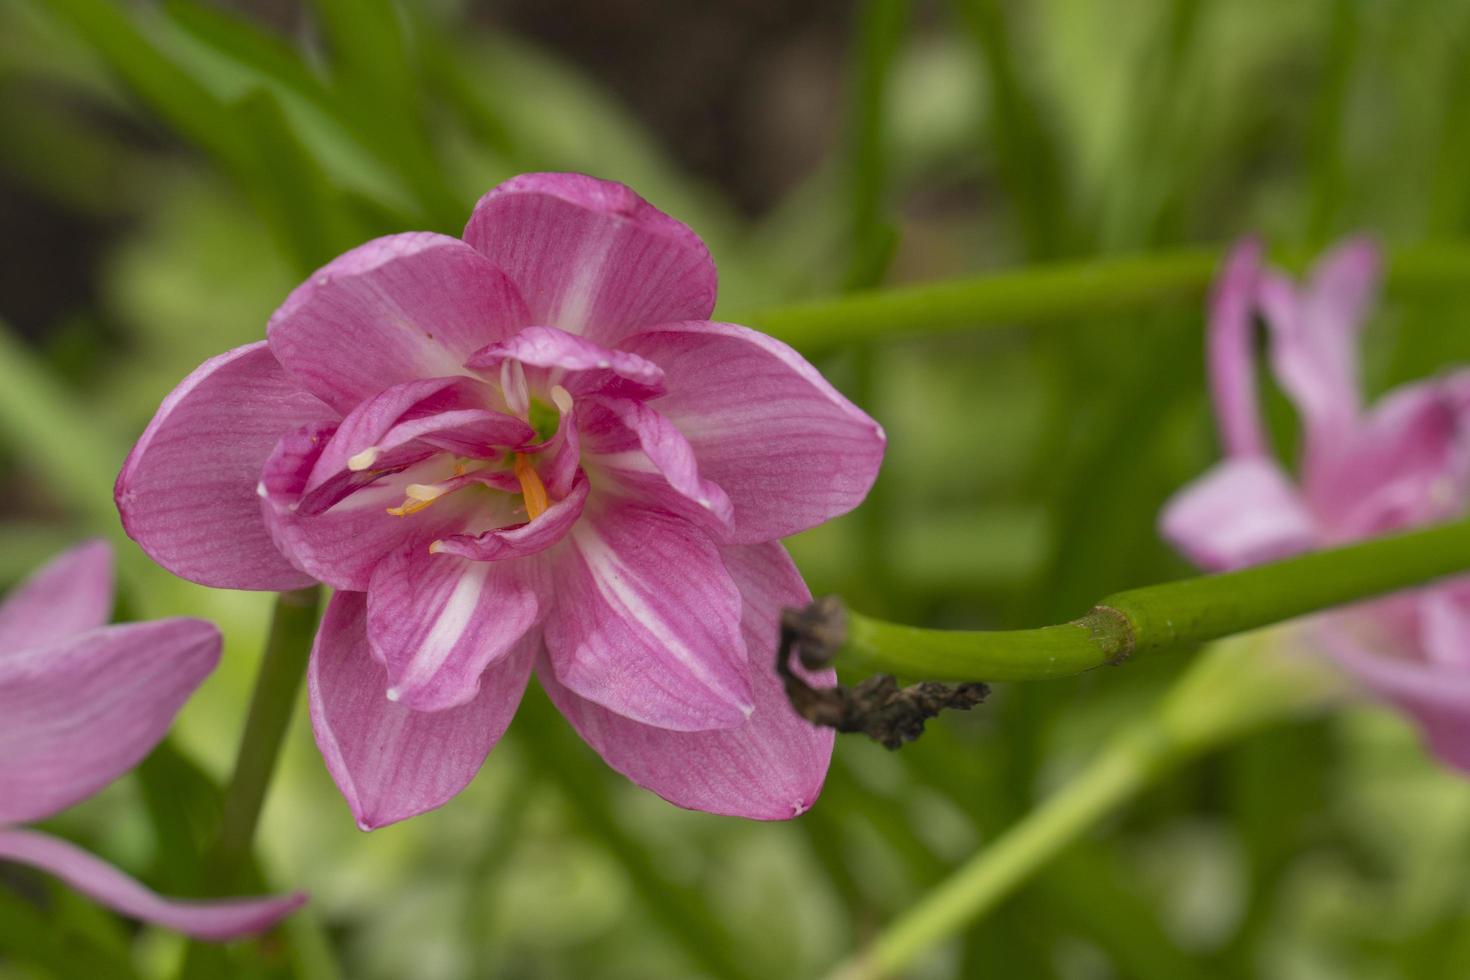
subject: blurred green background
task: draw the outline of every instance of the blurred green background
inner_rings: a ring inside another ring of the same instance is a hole
[[[206,615],[226,631],[225,663],[186,710],[172,740],[141,771],[49,825],[176,895],[193,891],[188,849],[208,835],[216,782],[229,771],[271,598],[209,591],[170,579],[120,538],[109,489],[125,451],[171,386],[208,355],[260,338],[271,310],[309,270],[371,235],[414,228],[457,232],[480,192],[527,169],[579,170],[624,181],[706,237],[721,271],[720,315],[762,323],[761,310],[807,298],[1108,254],[1172,253],[1255,232],[1297,257],[1355,230],[1399,246],[1470,239],[1470,3],[1463,0],[958,0],[944,2],[585,0],[389,3],[384,0],[0,0],[0,587],[80,536],[103,533],[120,543],[124,616]],[[843,737],[821,803],[795,823],[762,825],[679,811],[621,781],[534,699],[470,789],[442,810],[366,836],[355,829],[298,713],[261,828],[261,870],[272,887],[305,887],[314,901],[277,941],[234,949],[223,963],[236,975],[380,978],[807,977],[822,973],[1084,763],[1109,730],[1157,697],[1182,664],[1159,661],[1048,684],[1007,686],[971,714],[945,717],[898,754]],[[878,487],[861,511],[790,543],[813,588],[890,619],[945,626],[1028,626],[1073,617],[1109,591],[1187,574],[1153,532],[1160,503],[1216,455],[1202,378],[1202,284],[1149,310],[932,332],[905,322],[873,341],[803,336],[805,353],[889,430],[890,449]],[[1465,978],[1470,967],[1470,786],[1426,760],[1408,726],[1380,709],[1351,708],[1259,734],[1166,781],[912,973],[918,978]],[[173,976],[183,950],[179,938],[122,924],[39,876],[0,867],[0,977]],[[1470,289],[1391,298],[1371,324],[1366,379],[1372,391],[1470,358]]]

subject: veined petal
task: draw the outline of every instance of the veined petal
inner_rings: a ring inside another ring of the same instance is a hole
[[[664,377],[657,365],[635,354],[607,348],[578,335],[554,327],[530,326],[510,338],[483,348],[471,356],[466,366],[479,371],[497,371],[504,362],[512,360],[527,368],[538,369],[544,373],[544,387],[562,385],[574,396],[599,393],[641,399],[656,397],[664,392]]]
[[[210,587],[281,591],[303,587],[312,581],[279,553],[262,519],[256,493],[262,467],[281,436],[312,420],[333,417],[332,409],[297,387],[280,368],[264,341],[238,348],[205,362],[168,396],[132,450],[117,480],[114,495],[125,530],[153,559],[176,575]]]
[[[1212,295],[1207,340],[1209,380],[1223,445],[1227,455],[1263,455],[1267,453],[1267,440],[1260,420],[1255,372],[1253,332],[1256,290],[1261,271],[1261,245],[1256,239],[1247,239],[1233,247],[1226,259]]]
[[[420,712],[387,700],[388,673],[371,655],[366,631],[367,601],[362,593],[338,592],[332,597],[317,636],[308,675],[311,716],[316,739],[328,769],[346,799],[361,829],[370,830],[426,812],[447,802],[470,782],[511,721],[524,691],[540,643],[533,634],[484,673],[478,695],[469,703],[442,711]]]
[[[578,174],[541,173],[520,175],[490,190],[477,204],[463,234],[466,241],[511,276],[528,305],[532,323],[553,326],[611,346],[629,331],[650,323],[707,318],[715,307],[716,273],[706,246],[689,228],[650,205],[627,186]]]
[[[1174,495],[1161,513],[1160,530],[1164,537],[1195,564],[1210,570],[1234,569],[1311,549],[1318,541],[1315,524],[1293,485],[1274,461],[1261,457],[1238,457],[1222,462]]]
[[[480,690],[480,679],[486,668],[514,650],[539,618],[540,608],[535,586],[524,563],[497,563],[474,561],[451,554],[430,554],[407,548],[389,556],[375,570],[368,593],[367,629],[373,655],[387,668],[389,699],[418,711],[437,711],[471,702]]]
[[[545,662],[537,672],[553,702],[588,743],[616,770],[675,805],[714,813],[766,820],[788,819],[808,810],[819,794],[831,760],[835,731],[812,725],[793,712],[774,667],[781,608],[804,605],[811,597],[779,543],[750,546],[724,549],[724,563],[743,595],[742,631],[750,653],[755,708],[751,718],[741,727],[722,731],[678,732],[646,725],[611,712],[563,687]],[[831,686],[837,679],[830,669],[808,678],[813,684]]]
[[[213,624],[193,619],[172,619],[99,628],[33,647],[0,659],[0,824],[42,819],[85,799],[136,765],[165,735],[177,711],[218,662],[221,636]]]
[[[147,921],[203,940],[223,941],[264,931],[306,903],[307,895],[300,893],[285,896],[204,901],[188,901],[163,898],[109,864],[70,843],[36,831],[17,828],[0,828],[0,859],[23,863],[50,873],[85,895],[127,916]]]
[[[1470,418],[1459,410],[1455,388],[1460,382],[1453,376],[1399,388],[1380,401],[1364,419],[1342,435],[1332,454],[1322,454],[1306,475],[1306,495],[1334,540],[1349,540],[1410,526],[1445,520],[1464,512],[1470,493]]]
[[[412,484],[435,484],[452,476],[452,461],[446,457],[431,458],[403,470],[377,477],[370,485],[355,487],[317,514],[302,506],[306,482],[335,427],[331,425],[309,425],[283,438],[261,473],[258,504],[276,544],[297,566],[333,588],[366,592],[375,566],[394,551],[412,546],[427,550],[431,541],[463,531],[479,509],[493,502],[452,493],[420,511],[399,516],[388,512],[402,504]]]
[[[0,658],[28,647],[50,643],[107,624],[113,604],[113,555],[110,547],[105,541],[95,540],[63,552],[10,592],[0,604]]]
[[[651,406],[634,400],[598,397],[579,403],[579,428],[585,464],[612,477],[631,498],[674,512],[723,536],[734,523],[733,506],[721,486],[701,477],[693,448],[674,424]]]
[[[700,476],[722,488],[734,507],[733,542],[758,543],[797,533],[851,510],[862,501],[876,477],[886,444],[882,428],[834,389],[810,364],[788,346],[748,328],[724,323],[696,322],[659,326],[626,338],[621,347],[648,357],[664,370],[669,393],[653,404],[660,414],[669,419],[693,447]]]
[[[590,489],[587,477],[579,473],[568,496],[552,503],[544,512],[531,521],[490,530],[477,534],[453,534],[433,542],[431,550],[436,555],[451,555],[482,562],[493,562],[525,557],[541,552],[561,541],[582,514]]]
[[[469,353],[506,336],[529,321],[524,303],[506,275],[459,239],[428,232],[412,232],[375,239],[338,257],[293,291],[267,326],[270,347],[289,375],[342,414],[383,389],[415,379],[459,374]]]
[[[741,598],[714,545],[700,529],[672,515],[614,499],[603,504],[599,514],[584,513],[556,555],[552,570],[555,604],[545,623],[545,641],[557,680],[577,694],[626,717],[657,727],[686,731],[736,728],[746,723],[754,707],[745,642],[740,631]]]

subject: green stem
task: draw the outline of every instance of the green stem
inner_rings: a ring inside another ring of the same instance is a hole
[[[1223,252],[1217,247],[1029,266],[1016,270],[859,293],[755,311],[735,318],[807,351],[830,348],[863,340],[922,332],[953,332],[977,327],[1100,316],[1160,309],[1196,307],[1203,301]],[[1388,290],[1403,295],[1465,290],[1470,280],[1470,245],[1448,242],[1394,250],[1389,263]],[[1307,256],[1287,255],[1287,266],[1296,267]]]
[[[1121,730],[1081,774],[964,865],[881,932],[863,954],[835,969],[832,980],[872,980],[897,972],[927,950],[982,917],[1095,824],[1118,809],[1150,783],[1182,763],[1265,724],[1296,715],[1337,695],[1332,677],[1313,662],[1286,656],[1269,637],[1258,636],[1219,643],[1198,660],[1150,714]]]
[[[1104,598],[1086,615],[1070,623],[1030,630],[1002,631],[951,631],[905,626],[850,613],[841,662],[868,669],[939,680],[1019,681],[1069,676],[1136,655],[1187,647],[1470,570],[1470,519],[1455,523],[1362,542],[1217,575],[1210,575],[1126,591]]]
[[[249,857],[264,800],[305,673],[315,631],[321,595],[320,586],[282,593],[277,598],[267,643],[254,689],[233,773],[225,788],[220,833],[209,857],[209,878],[213,888],[228,888]]]

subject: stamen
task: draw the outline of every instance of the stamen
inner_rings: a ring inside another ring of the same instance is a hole
[[[368,469],[372,466],[379,454],[378,447],[370,447],[350,457],[347,462],[348,469],[355,472]]]
[[[573,398],[566,388],[558,384],[552,387],[550,392],[552,400],[559,412],[564,415],[571,411],[573,404]]]
[[[515,453],[514,472],[520,484],[529,519],[534,520],[547,510],[549,501],[546,489],[532,462],[525,454]]]

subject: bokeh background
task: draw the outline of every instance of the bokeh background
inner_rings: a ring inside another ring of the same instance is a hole
[[[705,236],[721,269],[721,315],[761,322],[760,311],[805,298],[1098,256],[1211,248],[1256,231],[1294,261],[1354,230],[1401,248],[1470,236],[1470,4],[1462,0],[860,0],[496,0],[492,2],[0,0],[0,587],[83,535],[119,542],[123,616],[207,615],[226,630],[226,660],[142,771],[50,825],[175,894],[197,890],[181,840],[208,834],[214,783],[228,773],[264,633],[269,596],[207,591],[169,578],[120,537],[109,491],[122,457],[167,390],[206,356],[261,337],[268,314],[309,270],[368,236],[405,229],[458,230],[480,192],[522,170],[580,170],[626,182]],[[533,698],[470,790],[440,811],[367,835],[355,829],[298,712],[261,829],[261,872],[272,885],[308,888],[314,901],[276,942],[231,953],[232,974],[318,978],[800,978],[820,974],[1086,762],[1108,731],[1155,700],[1182,664],[1144,662],[1063,682],[1003,687],[976,712],[943,718],[900,753],[843,737],[822,802],[797,822],[768,826],[679,811],[621,781]],[[875,340],[805,335],[803,350],[889,430],[890,450],[876,491],[861,511],[790,543],[813,588],[890,619],[944,626],[1030,626],[1072,617],[1109,591],[1187,574],[1153,530],[1160,503],[1216,455],[1202,379],[1202,283],[1149,310],[931,332],[907,323]],[[1470,975],[1470,784],[1427,761],[1408,726],[1383,710],[1351,707],[1257,734],[1166,780],[1057,861],[993,915],[913,969],[917,978],[1432,978]],[[172,976],[183,948],[176,936],[130,928],[37,875],[0,867],[0,976]],[[1371,325],[1365,378],[1372,391],[1470,359],[1470,286],[1390,297]],[[1273,417],[1289,433],[1289,411],[1273,394]]]

